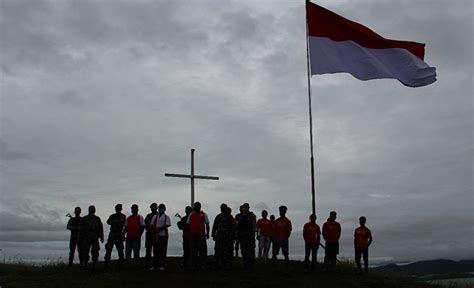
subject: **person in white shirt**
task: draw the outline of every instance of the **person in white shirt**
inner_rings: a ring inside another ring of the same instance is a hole
[[[150,270],[155,270],[158,266],[161,271],[165,271],[165,262],[167,254],[168,236],[168,229],[171,225],[171,221],[169,216],[166,213],[165,215],[166,207],[162,202],[158,207],[158,213],[151,219],[151,224],[154,229],[154,240],[153,247],[155,260]]]

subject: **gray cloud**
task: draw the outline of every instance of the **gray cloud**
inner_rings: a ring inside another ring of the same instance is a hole
[[[165,202],[171,215],[182,210],[189,201],[189,181],[163,177],[164,172],[188,173],[189,169],[189,148],[196,148],[196,173],[221,177],[219,181],[197,181],[196,196],[213,219],[222,202],[228,203],[235,213],[243,202],[249,202],[258,215],[263,208],[276,215],[279,204],[287,204],[295,229],[292,239],[292,254],[301,253],[301,229],[310,211],[309,139],[307,113],[304,4],[290,1],[226,1],[216,6],[215,1],[1,1],[1,115],[1,173],[0,238],[13,252],[12,241],[24,239],[24,245],[67,240],[66,219],[63,215],[78,205],[84,209],[94,203],[102,220],[112,213],[115,203],[123,203],[126,211],[133,202],[139,204],[144,215],[150,202]],[[322,223],[330,210],[337,210],[343,226],[343,253],[350,257],[352,234],[358,216],[365,214],[376,239],[371,256],[395,260],[463,257],[463,251],[472,251],[473,203],[473,111],[472,2],[459,0],[447,4],[442,1],[359,1],[355,3],[341,0],[320,2],[325,6],[390,38],[412,40],[426,43],[426,61],[438,69],[438,82],[423,88],[409,89],[392,80],[360,82],[347,75],[313,76],[312,81],[314,110],[318,223]],[[174,254],[179,254],[179,236],[177,232],[175,238]],[[23,250],[37,256],[31,247]]]

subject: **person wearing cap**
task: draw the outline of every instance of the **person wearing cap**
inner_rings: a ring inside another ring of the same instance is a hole
[[[151,224],[152,219],[158,212],[158,205],[157,203],[153,203],[150,205],[151,213],[147,214],[144,221],[146,226],[145,227],[146,231],[145,238],[145,252],[146,250],[145,259],[146,267],[149,269],[152,256],[153,244],[153,228]]]
[[[76,248],[77,248],[78,253],[81,267],[82,265],[82,253],[79,230],[81,218],[80,216],[81,212],[81,208],[79,207],[75,207],[74,212],[74,217],[71,217],[67,224],[67,229],[71,232],[70,236],[69,247],[69,262],[68,266],[71,267],[73,263],[74,256]]]
[[[206,241],[209,237],[210,228],[208,215],[201,210],[201,206],[200,202],[195,202],[194,205],[193,211],[188,218],[187,223],[190,227],[191,246],[191,250],[192,262],[193,270],[197,270],[198,268],[202,268],[205,260],[207,256],[207,245]]]
[[[169,215],[165,214],[166,208],[165,204],[161,203],[158,207],[158,214],[152,217],[151,224],[153,227],[155,235],[153,244],[154,256],[155,259],[154,264],[149,270],[153,270],[158,266],[161,272],[165,270],[165,262],[167,254],[168,238],[168,229],[171,225],[171,221]]]
[[[236,215],[235,219],[236,221],[236,231],[238,242],[239,240],[242,255],[244,268],[248,270],[252,270],[254,266],[255,254],[255,244],[256,222],[256,215],[249,211],[250,206],[247,202],[242,205],[242,212]]]
[[[273,264],[276,269],[277,260],[277,256],[279,253],[280,248],[285,259],[285,267],[287,271],[289,267],[289,238],[291,234],[292,228],[292,224],[290,220],[286,217],[287,207],[283,205],[279,207],[280,217],[275,220],[274,227],[275,238],[274,241],[272,254]]]
[[[122,204],[117,204],[115,207],[115,214],[110,215],[106,223],[110,226],[110,230],[109,235],[107,241],[105,245],[106,252],[104,258],[104,263],[106,267],[111,259],[111,254],[115,244],[118,253],[120,265],[122,265],[124,260],[124,250],[123,241],[124,241],[123,237],[122,232],[126,219],[126,215],[122,213]]]
[[[93,270],[94,269],[99,257],[99,251],[100,249],[99,238],[102,244],[104,241],[103,225],[101,219],[95,215],[96,211],[95,206],[91,205],[88,209],[88,215],[84,216],[81,220],[80,225],[80,235],[82,246],[83,265],[87,267],[89,259],[89,252],[92,257]]]
[[[144,230],[145,225],[144,218],[140,215],[138,213],[139,208],[137,204],[132,204],[131,209],[132,214],[127,218],[125,223],[124,228],[123,234],[126,235],[126,247],[125,249],[126,259],[129,260],[131,259],[132,251],[133,249],[134,258],[137,263],[139,259],[141,240],[141,236]]]

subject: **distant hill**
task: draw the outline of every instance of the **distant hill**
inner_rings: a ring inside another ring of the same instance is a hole
[[[405,265],[388,264],[388,265],[378,267],[373,269],[381,272],[390,273],[400,273],[421,276],[436,274],[463,273],[474,272],[474,260],[467,260],[457,261],[442,259],[437,260],[421,261]]]

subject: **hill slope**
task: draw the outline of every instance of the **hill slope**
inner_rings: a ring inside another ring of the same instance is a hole
[[[154,286],[171,287],[191,287],[195,288],[206,287],[223,287],[227,288],[238,287],[280,287],[284,288],[307,287],[329,288],[348,287],[363,287],[412,288],[436,287],[414,278],[395,276],[389,276],[379,273],[372,273],[362,276],[358,275],[356,269],[349,263],[340,264],[336,273],[329,274],[324,272],[318,273],[303,273],[303,262],[292,261],[289,272],[283,272],[283,263],[280,262],[277,270],[273,269],[271,263],[257,261],[255,272],[248,272],[243,270],[239,259],[232,271],[215,271],[210,264],[207,269],[196,272],[189,271],[179,267],[179,259],[170,257],[166,272],[151,271],[145,270],[142,263],[136,266],[128,265],[120,270],[117,263],[112,263],[106,270],[100,262],[95,270],[85,269],[75,266],[69,269],[64,265],[59,265],[40,267],[34,267],[26,265],[0,265],[0,284],[1,288],[14,287],[51,287],[58,288],[65,287],[70,288],[89,287],[150,287]]]

